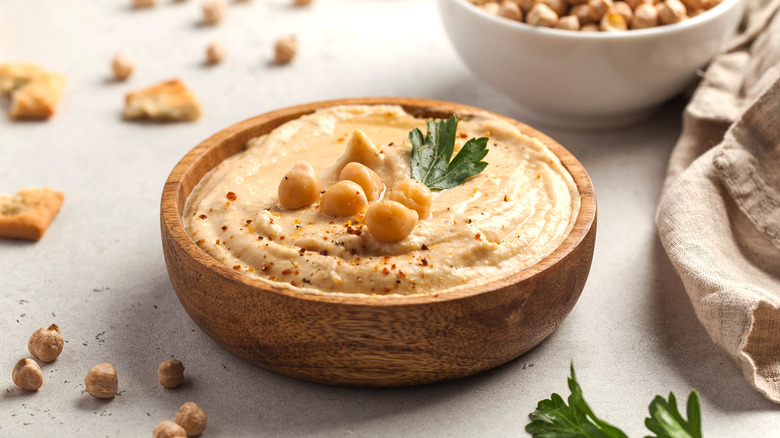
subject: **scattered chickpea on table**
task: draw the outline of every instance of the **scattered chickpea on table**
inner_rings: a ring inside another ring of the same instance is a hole
[[[114,79],[119,81],[123,81],[127,79],[133,73],[135,66],[133,59],[126,55],[122,53],[117,53],[113,58],[111,66],[113,74]]]
[[[203,23],[209,25],[215,25],[222,21],[227,13],[228,6],[223,0],[207,0],[202,5],[203,19]]]
[[[491,14],[536,26],[581,31],[621,32],[634,29],[642,29],[677,23],[697,15],[719,4],[722,0],[628,0],[624,1],[606,0],[504,0],[500,2],[488,0],[467,0]]]
[[[297,38],[294,36],[289,36],[287,37],[283,37],[276,41],[274,48],[275,55],[273,60],[277,64],[287,64],[291,62],[296,55],[298,46]]]
[[[135,8],[147,8],[155,6],[156,0],[132,0],[132,6]]]
[[[43,385],[43,378],[41,370],[38,364],[33,359],[23,358],[18,361],[14,367],[12,373],[12,381],[19,387],[28,391],[36,391]]]
[[[177,387],[182,383],[184,376],[184,370],[185,368],[181,361],[174,359],[169,359],[160,363],[158,367],[158,380],[161,385],[167,388],[173,388]]]
[[[57,324],[51,324],[48,328],[42,327],[35,331],[31,336],[28,342],[28,351],[43,362],[52,362],[61,354],[64,343],[63,337]]]
[[[194,402],[187,402],[180,407],[175,416],[175,422],[185,430],[188,437],[201,435],[207,426],[207,418],[205,412]]]
[[[166,420],[156,425],[152,432],[152,438],[170,438],[187,437],[186,430],[179,425],[171,421]]]
[[[206,54],[206,62],[213,65],[221,62],[224,58],[226,54],[226,49],[223,43],[217,42],[213,42],[207,47]]]
[[[91,368],[88,373],[85,379],[85,386],[88,393],[94,397],[103,399],[112,398],[116,395],[118,388],[118,377],[115,368],[111,365],[107,363],[101,363]]]

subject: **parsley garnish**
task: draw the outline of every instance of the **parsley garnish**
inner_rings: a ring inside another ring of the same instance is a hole
[[[488,153],[487,147],[488,137],[469,139],[451,162],[450,159],[453,154],[458,121],[455,114],[446,121],[426,121],[427,131],[425,138],[417,127],[408,134],[412,145],[411,158],[411,172],[413,178],[425,184],[431,189],[438,190],[451,188],[460,184],[467,178],[482,172],[488,164],[482,160]]]
[[[567,380],[571,394],[568,398],[568,406],[560,395],[553,393],[550,398],[539,402],[535,411],[529,415],[531,422],[524,429],[535,438],[628,438],[625,433],[596,416],[585,401],[571,364],[571,377]],[[677,408],[675,396],[670,392],[668,401],[661,396],[656,396],[649,406],[650,417],[645,420],[646,427],[655,434],[644,438],[702,438],[698,393],[692,391],[688,399],[687,406],[688,420],[683,419]]]

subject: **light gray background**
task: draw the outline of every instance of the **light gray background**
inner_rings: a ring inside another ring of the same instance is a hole
[[[701,396],[706,437],[767,437],[780,435],[779,409],[750,388],[733,362],[713,344],[697,321],[681,284],[659,243],[652,220],[668,156],[679,131],[683,101],[672,102],[651,118],[625,129],[586,133],[544,130],[576,155],[592,176],[599,201],[598,236],[591,274],[580,301],[558,330],[537,348],[509,364],[477,376],[441,384],[390,390],[342,388],[299,381],[261,369],[229,355],[198,329],[179,304],[169,282],[162,255],[158,218],[161,189],[170,170],[187,151],[214,132],[254,115],[295,104],[334,98],[386,95],[433,98],[471,104],[513,117],[513,104],[473,77],[447,42],[432,0],[320,0],[311,8],[293,9],[287,0],[230,3],[229,17],[218,27],[199,27],[199,2],[174,3],[164,0],[150,10],[132,10],[128,0],[1,0],[0,5],[0,61],[31,61],[68,74],[67,88],[57,115],[48,122],[13,123],[0,116],[0,192],[14,192],[27,186],[50,186],[66,193],[64,207],[40,243],[1,241],[0,251],[0,436],[149,436],[155,424],[172,417],[180,404],[194,399],[210,417],[206,436],[520,437],[537,402],[554,392],[565,393],[570,359],[574,361],[585,395],[596,412],[634,437],[645,434],[643,420],[652,397],[672,390],[683,400],[694,387]],[[122,122],[120,114],[125,92],[178,76],[192,88],[203,104],[204,116],[195,123],[157,125]],[[14,362],[28,355],[26,339],[38,327],[59,323],[67,343],[59,360],[43,366],[44,386],[34,394],[14,387],[10,377]],[[112,362],[120,376],[120,394],[111,401],[95,400],[84,392],[83,380],[89,367],[101,362]],[[185,362],[187,380],[182,388],[167,391],[156,382],[157,363],[172,356]],[[300,38],[299,56],[291,66],[269,65],[274,39],[292,33]],[[109,61],[119,49],[137,59],[137,71],[126,84],[109,80]],[[204,49],[213,40],[222,40],[230,51],[223,65],[203,66]]]

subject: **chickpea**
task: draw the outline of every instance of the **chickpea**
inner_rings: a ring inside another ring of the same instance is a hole
[[[371,236],[379,242],[390,243],[397,242],[407,237],[414,229],[418,221],[418,215],[416,211],[410,209],[398,202],[390,200],[382,200],[371,205],[366,214],[365,219],[365,223]]]
[[[169,421],[164,421],[155,426],[152,433],[152,438],[168,438],[187,437],[186,430],[181,426],[173,422]]]
[[[218,42],[213,42],[207,47],[206,54],[206,62],[209,64],[217,64],[221,62],[224,58],[226,54],[226,48],[222,43]]]
[[[493,15],[498,15],[500,8],[499,2],[491,1],[489,2],[483,3],[480,7],[487,12]]]
[[[297,38],[294,36],[289,36],[278,39],[275,44],[274,51],[275,53],[274,62],[281,65],[290,63],[296,55],[298,46]]]
[[[661,24],[671,24],[679,22],[687,18],[687,11],[683,3],[679,0],[666,0],[656,5],[658,12],[659,20]]]
[[[532,25],[546,27],[553,27],[557,24],[558,16],[550,7],[542,3],[536,3],[529,11],[526,17],[526,22]]]
[[[324,214],[332,216],[350,216],[365,212],[368,208],[368,200],[362,188],[358,183],[348,180],[343,180],[338,182],[325,191],[320,204],[320,208]]]
[[[404,206],[417,212],[420,219],[425,219],[429,218],[432,199],[432,195],[430,190],[425,184],[413,179],[405,179],[395,185],[387,195],[388,199],[403,204]]]
[[[593,18],[593,14],[591,6],[586,3],[578,4],[572,7],[570,11],[570,14],[577,17],[581,26],[594,23],[597,21]]]
[[[567,14],[569,9],[569,5],[566,0],[536,0],[536,3],[540,3],[545,4],[551,8],[559,17]]]
[[[174,388],[179,386],[183,380],[183,375],[185,367],[183,366],[182,362],[176,359],[169,359],[160,363],[158,367],[158,380],[161,385],[167,388]]]
[[[682,0],[682,2],[686,8],[689,12],[689,16],[695,16],[693,11],[697,11],[697,14],[702,12],[707,9],[711,7],[708,0]]]
[[[176,423],[186,430],[186,435],[188,437],[201,435],[207,425],[207,418],[205,412],[194,402],[187,402],[180,407],[176,414],[175,419]]]
[[[580,23],[578,17],[574,15],[567,15],[562,17],[561,17],[555,27],[559,29],[569,30],[573,30],[575,31],[580,29]]]
[[[536,2],[535,0],[514,0],[520,7],[523,12],[526,13],[531,9]]]
[[[631,8],[631,9],[635,11],[640,5],[645,4],[654,4],[654,0],[625,0],[625,1]]]
[[[501,16],[508,19],[516,21],[523,21],[523,13],[518,4],[512,1],[504,0],[500,5],[497,15]]]
[[[133,73],[135,66],[134,62],[131,58],[126,55],[122,53],[117,53],[112,61],[111,67],[112,69],[114,79],[120,81],[124,81]]]
[[[589,0],[588,4],[591,8],[591,16],[595,21],[600,21],[607,12],[612,9],[613,5],[613,0]]]
[[[107,363],[101,363],[91,368],[86,376],[85,381],[86,391],[91,395],[97,398],[111,398],[116,395],[118,388],[118,380],[116,371],[114,367]]]
[[[580,31],[585,32],[597,32],[600,30],[598,25],[594,23],[584,24],[580,29]]]
[[[202,4],[203,22],[208,25],[214,25],[219,23],[223,19],[227,12],[227,5],[221,0],[207,0]]]
[[[355,182],[361,186],[369,202],[377,200],[382,192],[384,185],[378,174],[371,169],[360,163],[356,162],[350,162],[341,171],[339,180],[349,180]]]
[[[286,208],[291,209],[297,209],[314,203],[320,198],[321,186],[321,182],[315,171],[310,164],[305,161],[298,161],[295,165],[283,178],[278,187],[278,197],[281,205]]]
[[[627,30],[627,25],[622,15],[614,12],[610,11],[603,16],[600,23],[600,30],[607,32],[619,32]]]
[[[658,11],[653,4],[646,3],[639,5],[634,12],[634,17],[631,24],[632,29],[640,29],[654,27],[658,25]]]
[[[155,0],[132,0],[132,4],[134,8],[146,8],[153,7],[155,4]]]
[[[615,1],[612,11],[621,15],[623,18],[626,24],[632,23],[633,17],[633,9],[624,1]]]
[[[28,342],[28,349],[31,354],[37,357],[44,362],[52,362],[59,356],[63,348],[64,342],[63,337],[57,324],[53,324],[47,328],[42,327],[36,330],[31,336]]]
[[[12,372],[12,379],[15,384],[21,388],[28,391],[34,391],[39,389],[43,383],[43,378],[41,370],[38,364],[33,360],[26,358],[22,358],[15,365]]]

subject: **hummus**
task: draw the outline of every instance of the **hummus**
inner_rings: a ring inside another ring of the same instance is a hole
[[[525,269],[551,253],[568,236],[579,210],[579,194],[572,178],[556,156],[540,141],[520,133],[515,126],[485,113],[460,114],[454,154],[472,137],[489,137],[486,169],[456,187],[433,192],[430,218],[421,218],[410,235],[398,242],[384,243],[374,240],[360,216],[334,217],[322,214],[317,203],[296,210],[285,209],[278,203],[277,188],[284,175],[300,160],[305,160],[318,172],[324,190],[336,183],[342,168],[351,161],[362,161],[381,177],[387,192],[394,184],[410,176],[410,143],[407,135],[415,126],[425,133],[425,120],[413,117],[396,106],[340,106],[324,109],[286,123],[266,135],[250,140],[243,151],[225,160],[201,180],[188,199],[183,218],[184,225],[195,242],[211,256],[238,271],[265,280],[273,286],[314,293],[389,295],[434,294],[469,285],[483,284]]]

